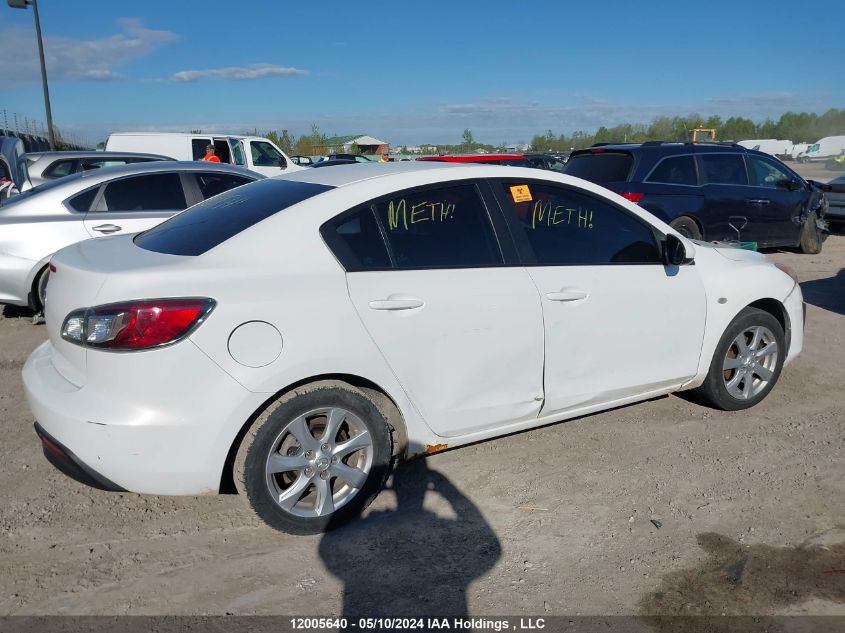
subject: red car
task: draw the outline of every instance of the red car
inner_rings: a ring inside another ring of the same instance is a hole
[[[475,154],[471,155],[450,155],[422,157],[415,159],[421,161],[435,161],[446,162],[469,163],[497,164],[515,166],[531,167],[533,166],[523,155],[513,154]]]

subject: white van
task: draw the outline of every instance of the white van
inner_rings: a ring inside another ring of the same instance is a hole
[[[802,162],[811,162],[828,160],[845,153],[845,136],[830,136],[822,138],[815,143],[809,146],[801,159]]]
[[[749,139],[739,141],[738,144],[749,149],[760,151],[778,157],[791,156],[793,149],[793,144],[791,140],[769,139]]]
[[[121,132],[110,134],[106,144],[106,151],[125,151],[162,154],[183,161],[202,160],[208,145],[213,144],[217,156],[221,162],[240,165],[269,177],[304,169],[296,164],[280,149],[266,138],[261,137],[220,134],[202,134],[139,132]]]
[[[791,160],[801,161],[808,148],[809,148],[811,144],[802,142],[794,144],[793,149],[791,153]]]

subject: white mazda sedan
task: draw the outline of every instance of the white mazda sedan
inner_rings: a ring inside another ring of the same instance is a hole
[[[803,298],[795,278],[759,253],[686,240],[645,210],[594,184],[552,172],[505,166],[458,166],[418,162],[346,166],[309,170],[245,185],[207,200],[144,233],[85,241],[54,255],[45,309],[49,340],[33,352],[22,373],[46,457],[66,473],[99,488],[171,495],[216,493],[232,482],[262,519],[280,531],[311,533],[329,529],[358,515],[382,488],[393,462],[685,389],[712,406],[737,411],[759,403],[774,386],[783,367],[802,350]]]

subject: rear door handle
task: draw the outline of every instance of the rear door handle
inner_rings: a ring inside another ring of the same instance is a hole
[[[404,295],[389,295],[386,299],[369,301],[369,307],[374,310],[379,310],[396,311],[413,309],[423,307],[424,301],[418,298]]]
[[[121,230],[120,226],[112,224],[106,224],[93,227],[92,230],[100,232],[105,234],[109,234],[117,232]]]
[[[772,202],[768,199],[746,199],[746,204],[753,205],[760,206],[768,205]]]
[[[576,288],[562,288],[560,291],[547,293],[546,298],[552,301],[565,302],[571,302],[585,299],[589,296],[587,292]]]

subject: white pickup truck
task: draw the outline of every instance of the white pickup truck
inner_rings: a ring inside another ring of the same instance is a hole
[[[239,165],[267,176],[272,176],[305,169],[295,163],[280,149],[267,138],[224,134],[203,134],[140,132],[122,132],[111,134],[107,140],[106,151],[127,151],[162,154],[183,161],[202,160],[208,145],[214,145],[216,155],[221,162]]]

